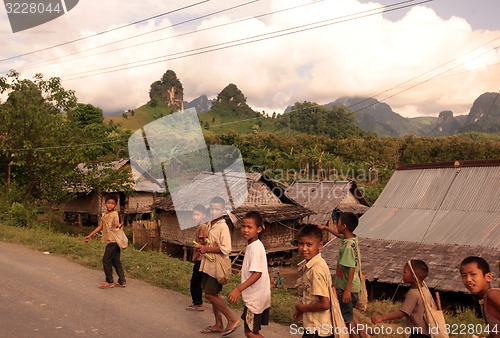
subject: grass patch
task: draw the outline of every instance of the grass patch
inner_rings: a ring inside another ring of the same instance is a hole
[[[82,235],[71,235],[67,233],[61,233],[48,229],[42,225],[29,228],[12,227],[0,223],[0,240],[23,245],[41,251],[47,251],[84,266],[95,269],[102,269],[102,255],[104,251],[104,245],[97,240],[84,244]],[[193,264],[189,262],[185,262],[162,253],[150,251],[140,251],[131,246],[122,252],[122,262],[127,276],[142,280],[156,286],[176,291],[189,296],[189,287]],[[294,307],[298,300],[294,290],[283,288],[272,289],[271,319],[275,322],[290,326]],[[354,311],[362,323],[371,325],[370,317],[374,314],[386,313],[399,309],[401,304],[386,300],[370,301],[366,312]],[[476,317],[473,310],[464,308],[452,313],[445,313],[447,323],[451,325],[484,325],[483,321]],[[229,285],[224,286],[223,294],[227,297],[230,291],[239,284],[239,275],[232,275]],[[398,326],[404,326],[404,320],[383,324],[392,327],[395,331]],[[231,307],[235,309],[242,309],[243,303],[240,297],[239,303]],[[449,337],[471,337],[471,335],[457,334]],[[393,334],[391,337],[404,337]],[[372,337],[385,337],[379,334]]]

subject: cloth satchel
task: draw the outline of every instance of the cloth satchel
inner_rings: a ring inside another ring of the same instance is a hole
[[[128,239],[125,233],[124,232],[122,227],[119,227],[121,228],[115,230],[111,230],[111,233],[114,237],[116,242],[121,249],[126,249],[128,246]]]
[[[338,298],[336,291],[333,287],[329,287],[330,293],[330,310],[333,328],[332,328],[335,338],[349,338],[349,331],[345,323],[342,315]]]
[[[359,293],[358,294],[358,299],[355,305],[355,308],[361,311],[365,311],[367,307],[368,301],[368,295],[366,285],[366,279],[362,271],[361,256],[360,257],[359,242],[357,246],[357,251],[359,271],[359,277],[361,284],[361,289]]]
[[[447,338],[449,337],[446,330],[446,324],[443,312],[439,309],[431,295],[430,300],[425,297],[424,292],[431,294],[425,282],[423,280],[421,286],[411,264],[411,261],[408,261],[408,265],[412,272],[413,276],[417,281],[418,288],[422,298],[424,305],[424,319],[429,327],[429,333],[432,338]]]
[[[217,276],[213,276],[220,284],[225,285],[229,282],[230,277],[231,273],[231,261],[229,256],[228,255],[218,254],[214,254],[212,255],[216,264],[215,275]]]

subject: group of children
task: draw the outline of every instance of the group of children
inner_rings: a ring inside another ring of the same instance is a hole
[[[259,237],[265,228],[262,216],[256,211],[248,212],[243,218],[241,229],[242,236],[248,241],[241,272],[241,283],[228,294],[230,303],[236,303],[241,295],[245,304],[241,320],[228,308],[221,293],[223,284],[227,283],[227,264],[231,250],[231,235],[225,220],[225,200],[216,196],[210,202],[211,221],[204,223],[208,211],[200,204],[193,209],[192,218],[198,224],[195,233],[195,251],[193,256],[194,268],[190,286],[193,303],[186,310],[204,311],[202,293],[211,304],[215,319],[215,324],[202,329],[201,333],[219,333],[223,337],[231,336],[243,323],[245,337],[263,337],[260,333],[261,325],[268,325],[271,299],[271,286],[265,249]],[[354,232],[358,224],[358,218],[354,213],[341,213],[334,227],[322,225],[307,225],[301,228],[298,234],[298,252],[304,259],[298,266],[304,273],[299,279],[297,287],[301,294],[300,302],[296,304],[292,320],[303,322],[303,338],[334,337],[334,320],[331,296],[337,294],[341,315],[351,337],[367,337],[353,311],[361,285],[359,274],[360,255],[358,239]],[[430,271],[423,260],[412,260],[405,264],[403,272],[403,282],[412,285],[399,310],[385,314],[371,316],[373,324],[405,317],[407,327],[413,328],[410,338],[430,337],[429,328],[424,319],[424,308],[422,296],[418,289]],[[479,296],[484,317],[490,331],[488,338],[500,337],[500,289],[491,288],[492,275],[487,262],[479,257],[468,257],[461,262],[460,271],[464,285],[471,293]],[[120,260],[120,248],[110,233],[121,226],[115,209],[116,197],[111,196],[106,198],[107,211],[98,227],[84,239],[87,243],[98,231],[103,230],[102,240],[106,245],[103,263],[106,280],[100,287],[127,286]],[[328,266],[320,253],[323,246],[322,229],[342,239],[336,269],[333,280]],[[116,269],[119,278],[117,283],[113,282],[112,267]],[[226,318],[227,323],[224,327],[222,316]],[[426,291],[425,297],[433,297]]]

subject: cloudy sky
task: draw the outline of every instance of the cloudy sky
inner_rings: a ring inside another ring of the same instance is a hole
[[[427,115],[437,116],[441,110],[451,110],[457,115],[468,113],[473,102],[481,93],[500,91],[500,2],[496,0],[436,0],[417,5],[418,1],[386,0],[371,1],[361,0],[182,0],[158,1],[82,0],[68,13],[50,22],[21,32],[12,33],[5,9],[0,7],[0,76],[4,76],[9,69],[15,69],[29,79],[36,73],[43,73],[45,77],[61,77],[65,88],[75,90],[80,101],[98,106],[108,113],[132,109],[147,102],[150,83],[159,79],[168,68],[174,70],[184,87],[185,100],[189,101],[203,94],[213,99],[228,83],[235,83],[247,97],[247,102],[256,110],[281,113],[287,105],[306,100],[324,104],[343,96],[369,96],[390,104],[396,112],[407,117]],[[126,25],[168,12],[172,13],[121,28]],[[115,30],[92,37],[80,39],[110,30]]]

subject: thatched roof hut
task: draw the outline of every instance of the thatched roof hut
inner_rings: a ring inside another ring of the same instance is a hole
[[[87,186],[81,185],[77,185],[71,188],[76,191],[77,197],[65,204],[63,209],[67,218],[77,218],[79,224],[82,224],[82,216],[86,218],[88,222],[95,223],[97,219],[104,211],[104,195],[113,194],[117,196],[118,202],[116,209],[121,215],[136,215],[149,214],[151,211],[151,204],[154,202],[156,194],[151,192],[156,190],[163,185],[143,170],[136,183],[132,178],[131,165],[133,165],[129,159],[122,159],[105,164],[100,164],[90,170],[83,162],[76,167],[81,172],[94,175],[99,176],[101,171],[128,171],[130,174],[130,180],[121,187],[107,191],[103,193],[98,193],[93,189]],[[129,195],[124,191],[134,191]],[[98,171],[94,174],[92,171]]]
[[[266,227],[262,235],[262,240],[268,251],[278,251],[294,249],[293,241],[298,227],[298,221],[314,212],[290,200],[284,193],[283,189],[265,176],[258,173],[246,173],[243,179],[247,190],[243,200],[237,200],[241,197],[233,198],[235,194],[229,194],[227,206],[230,210],[230,222],[232,234],[233,251],[237,252],[244,248],[246,243],[238,229],[242,218],[246,212],[253,210],[258,211],[262,214]],[[161,238],[165,242],[188,246],[192,246],[194,228],[182,229],[180,225],[188,223],[191,217],[191,212],[195,205],[200,204],[208,207],[211,199],[222,194],[209,181],[218,179],[215,173],[202,173],[198,179],[200,189],[194,193],[189,187],[184,188],[167,197],[157,199],[152,206],[159,216]],[[227,186],[229,191],[235,191],[234,186],[241,183],[241,178],[228,173],[226,179],[227,185],[220,189],[225,190]]]
[[[288,197],[307,208],[312,210],[316,213],[302,220],[306,223],[313,224],[326,224],[330,219],[333,211],[346,212],[352,212],[360,216],[364,214],[369,208],[369,204],[358,189],[355,181],[296,181],[289,186],[285,192]]]

